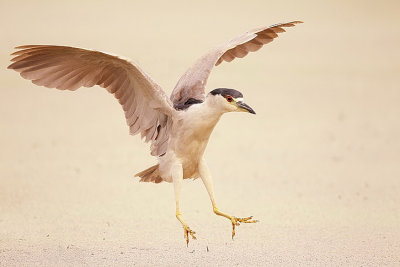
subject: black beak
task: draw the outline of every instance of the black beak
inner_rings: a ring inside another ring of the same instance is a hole
[[[245,103],[241,101],[240,101],[236,103],[240,110],[241,109],[242,109],[252,114],[256,114],[254,110],[249,106]]]

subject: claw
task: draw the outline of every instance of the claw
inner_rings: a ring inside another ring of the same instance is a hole
[[[184,237],[186,240],[187,245],[188,247],[189,239],[189,233],[190,235],[191,236],[193,240],[194,240],[198,239],[195,236],[196,232],[192,231],[188,226],[184,226]]]
[[[252,220],[253,216],[248,217],[244,218],[239,218],[232,216],[229,215],[222,212],[214,205],[213,204],[213,209],[215,214],[219,215],[231,220],[232,226],[232,239],[234,238],[235,234],[235,227],[240,225],[240,223],[255,223],[259,221],[257,220]]]
[[[252,216],[244,218],[239,218],[232,216],[230,217],[232,224],[232,241],[235,235],[235,227],[240,225],[240,223],[255,223],[259,221],[257,220],[250,220],[254,217]]]
[[[184,238],[186,241],[187,246],[188,246],[189,240],[189,233],[192,238],[192,239],[196,240],[195,233],[197,232],[192,231],[189,227],[183,220],[181,216],[181,214],[178,209],[176,213],[176,218],[179,220],[182,225],[184,229]]]

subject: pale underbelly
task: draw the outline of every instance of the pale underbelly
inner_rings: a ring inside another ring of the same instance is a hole
[[[167,181],[172,181],[171,171],[173,166],[180,163],[182,166],[184,179],[193,178],[199,178],[199,164],[203,158],[203,155],[213,128],[218,120],[212,120],[201,118],[197,119],[192,117],[189,124],[183,124],[175,130],[179,135],[171,137],[166,155],[160,159],[160,166],[162,178]]]
[[[172,182],[171,171],[172,167],[176,164],[181,164],[183,171],[183,179],[195,178],[199,178],[199,164],[203,156],[205,148],[207,142],[199,142],[196,140],[191,140],[191,142],[182,142],[177,146],[175,147],[174,151],[168,151],[159,161],[162,178],[166,181]]]
[[[198,169],[199,163],[203,156],[204,152],[205,146],[204,142],[198,142],[192,141],[192,143],[188,146],[187,146],[183,149],[177,151],[177,156],[181,162],[182,163],[183,173],[184,179],[189,178],[198,178],[199,176]]]

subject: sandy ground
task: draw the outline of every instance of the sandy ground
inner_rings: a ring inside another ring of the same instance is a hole
[[[1,1],[0,88],[0,266],[173,265],[368,266],[400,266],[400,22],[398,1],[335,1],[329,4],[318,1],[287,2],[245,1],[158,2],[92,1],[68,1],[61,3],[50,1]],[[99,49],[132,58],[170,93],[180,74],[208,49],[251,28],[298,19],[306,21],[256,53],[216,68],[209,81],[208,88],[229,87],[241,90],[258,115],[228,114],[223,117],[212,135],[206,154],[214,179],[217,200],[221,209],[236,216],[254,215],[259,224],[239,226],[234,242],[230,237],[231,226],[227,220],[214,215],[205,190],[200,180],[184,182],[182,204],[184,217],[199,239],[186,246],[180,224],[175,218],[172,184],[145,184],[133,179],[133,175],[156,162],[149,154],[149,148],[137,137],[129,136],[121,108],[113,98],[100,88],[83,89],[76,92],[63,92],[34,86],[6,68],[12,47],[23,44],[60,44]]]

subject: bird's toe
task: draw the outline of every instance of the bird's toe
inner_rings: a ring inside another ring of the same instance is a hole
[[[184,226],[184,237],[186,240],[187,245],[188,247],[189,239],[190,239],[189,236],[194,240],[196,240],[197,239],[195,235],[196,233],[195,231],[191,230],[188,226]]]

